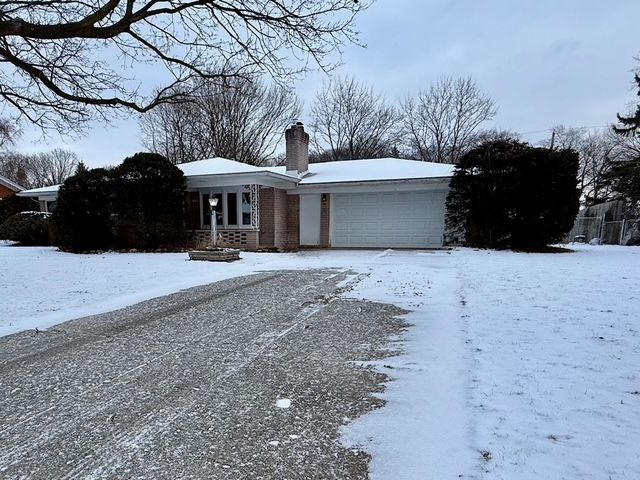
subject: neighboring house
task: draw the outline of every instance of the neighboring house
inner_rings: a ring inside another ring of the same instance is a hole
[[[210,220],[209,197],[217,196],[216,219],[219,233],[225,245],[249,249],[268,248],[291,250],[300,247],[364,247],[437,248],[443,245],[445,201],[454,166],[409,160],[391,159],[356,160],[308,164],[309,136],[298,122],[286,130],[286,167],[257,167],[226,159],[216,158],[178,165],[185,175],[187,182],[188,210],[187,227],[201,243],[210,240]],[[38,197],[44,209],[50,209],[59,188],[55,186],[21,192],[20,196]]]
[[[55,208],[58,191],[61,185],[49,186],[22,191],[16,194],[22,197],[29,197],[38,200],[40,204],[40,210],[43,212],[52,212]]]
[[[0,175],[0,199],[8,197],[24,190],[24,188],[10,180]]]

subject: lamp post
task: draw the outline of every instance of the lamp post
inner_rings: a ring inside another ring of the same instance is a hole
[[[211,244],[212,248],[215,248],[217,243],[216,239],[217,233],[217,219],[215,213],[215,208],[218,203],[218,198],[211,196],[209,200],[211,219],[210,224],[211,222]]]

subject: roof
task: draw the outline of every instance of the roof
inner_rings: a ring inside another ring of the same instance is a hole
[[[391,158],[378,159],[352,160],[309,164],[309,173],[302,178],[298,185],[310,185],[336,183],[419,180],[423,179],[446,178],[453,176],[455,165]],[[285,173],[286,167],[269,167],[272,171]]]
[[[178,164],[177,167],[181,169],[186,176],[213,175],[256,173],[264,172],[263,168],[227,159],[217,157],[188,163]]]
[[[55,185],[26,190],[21,191],[18,196],[30,197],[50,195],[57,193],[61,185],[57,184],[59,185]]]
[[[5,177],[1,176],[0,177],[0,184],[16,192],[23,191],[25,188]]]
[[[421,180],[453,177],[454,165],[392,158],[338,161],[310,164],[308,173],[301,178],[287,174],[285,166],[275,167],[258,167],[235,161],[222,158],[212,158],[204,160],[177,165],[187,178],[192,178],[195,182],[198,178],[217,176],[260,175],[262,180],[269,181],[267,177],[271,177],[271,181],[279,181],[296,182],[299,186],[344,183]],[[56,195],[60,185],[45,187],[21,191],[18,196],[32,197]]]
[[[285,169],[279,170],[255,166],[232,160],[217,157],[215,158],[181,164],[177,165],[183,172],[187,179],[195,179],[212,176],[230,178],[235,177],[235,179],[241,178],[249,183],[253,183],[253,180],[260,179],[257,181],[273,181],[291,185],[295,184],[299,181],[298,177],[286,173]]]

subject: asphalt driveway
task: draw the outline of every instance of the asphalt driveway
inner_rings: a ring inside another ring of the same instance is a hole
[[[367,478],[368,456],[362,452],[344,448],[339,442],[339,426],[382,404],[371,393],[382,390],[385,377],[351,362],[389,356],[388,339],[403,330],[404,324],[395,317],[403,312],[396,307],[341,298],[345,273],[318,270],[303,272],[270,272],[190,289],[115,312],[67,322],[45,332],[25,332],[0,339],[0,477],[37,479],[98,478],[183,478],[250,479]]]

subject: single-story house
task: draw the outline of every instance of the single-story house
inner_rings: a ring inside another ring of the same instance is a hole
[[[445,201],[453,169],[452,165],[397,159],[352,160],[309,164],[309,136],[300,122],[286,129],[286,165],[279,167],[258,167],[222,158],[214,158],[178,165],[186,177],[188,209],[187,227],[197,241],[205,242],[210,239],[210,216],[209,198],[215,197],[219,200],[215,212],[218,231],[224,245],[248,249],[267,248],[290,250],[302,247],[362,247],[437,248],[443,246]],[[58,186],[20,192],[20,196],[30,196],[39,199],[43,210],[50,211],[54,204]]]
[[[23,187],[12,181],[6,178],[7,177],[0,176],[0,199],[6,198],[19,192],[25,190]]]

